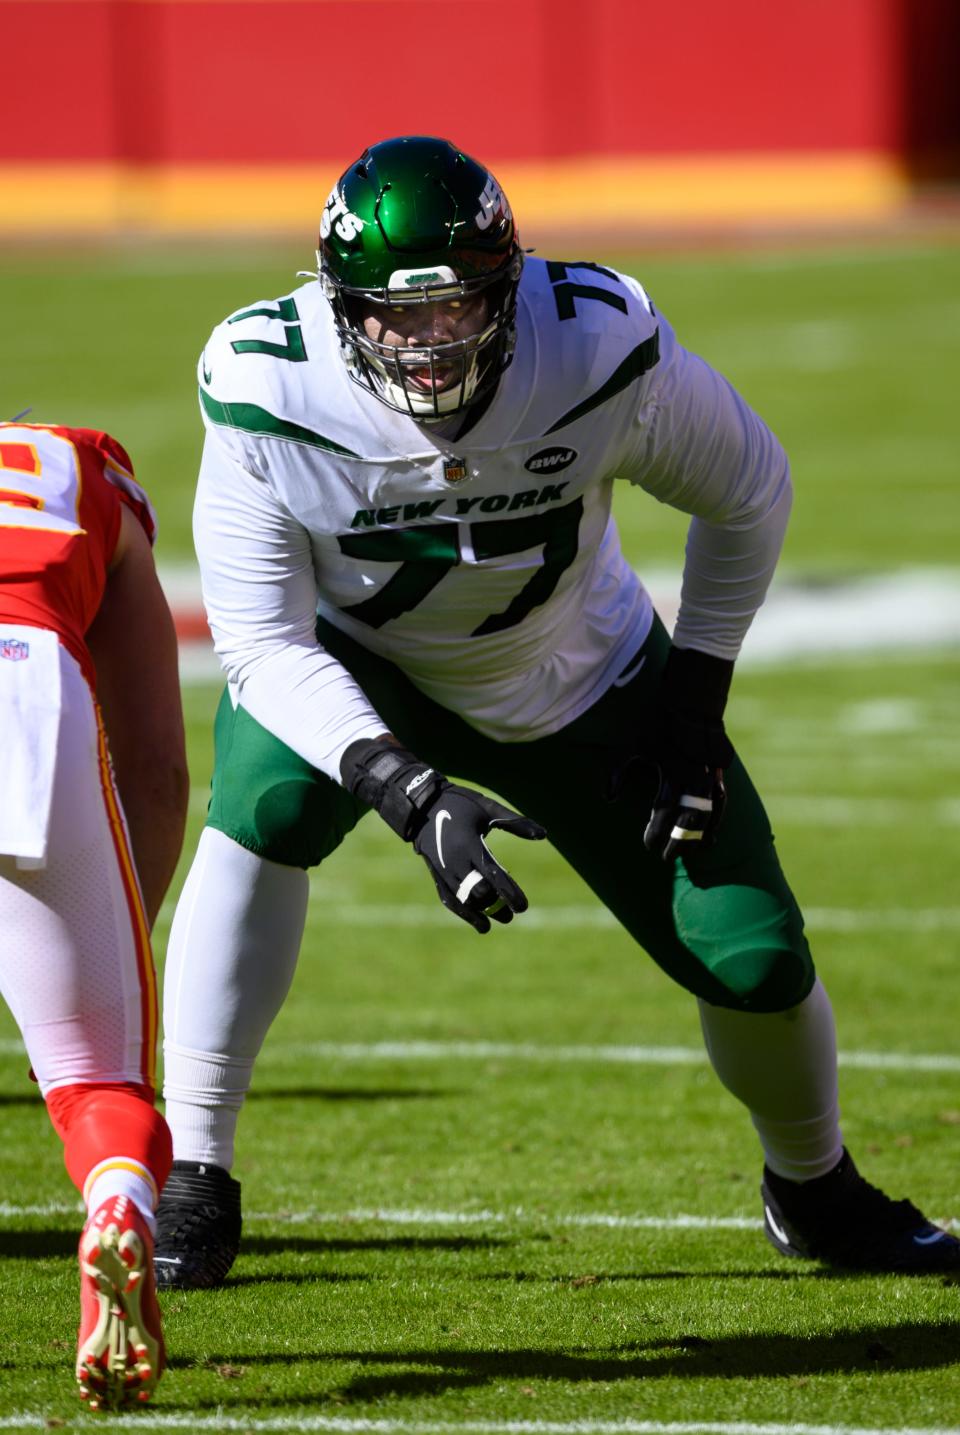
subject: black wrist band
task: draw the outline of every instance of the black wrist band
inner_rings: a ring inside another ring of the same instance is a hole
[[[692,649],[671,647],[662,675],[664,705],[673,711],[691,716],[699,716],[717,722],[722,721],[734,670],[734,662]]]
[[[393,830],[406,841],[412,841],[422,825],[423,813],[448,780],[404,748],[375,739],[360,739],[346,748],[341,761],[341,777],[344,787],[361,801],[374,808]]]

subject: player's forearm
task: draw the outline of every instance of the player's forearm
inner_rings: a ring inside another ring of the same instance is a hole
[[[792,499],[789,477],[785,473],[774,501],[757,521],[748,527],[724,526],[693,519],[688,534],[680,607],[674,631],[674,641],[679,647],[696,649],[719,658],[736,660],[748,629],[765,598],[779,558],[788,521]]]
[[[152,928],[174,875],[183,842],[189,793],[189,786],[186,765],[177,755],[171,754],[146,766],[136,764],[125,767],[115,760],[116,780],[127,823],[148,924]]]
[[[227,675],[236,683],[244,709],[262,725],[313,766],[339,782],[341,757],[348,746],[359,739],[385,736],[387,727],[350,673],[315,641],[255,645],[237,648],[230,644],[217,644]]]
[[[309,763],[339,783],[341,755],[350,742],[383,734],[387,729],[348,670],[316,642],[317,582],[309,535],[273,496],[266,484],[254,478],[227,449],[231,434],[207,433],[194,512],[194,536],[201,573],[204,605],[218,658],[247,713]]]
[[[104,717],[117,789],[125,816],[148,921],[152,927],[172,879],[182,847],[189,800],[189,778],[179,692],[176,677],[176,646],[171,634],[156,643],[157,668],[136,680],[134,663],[121,674],[109,662],[102,665],[98,695]]]
[[[119,795],[124,809],[149,922],[154,921],[174,872],[182,843],[189,797],[189,781],[179,683],[177,641],[172,617],[156,573],[148,541],[139,526],[125,514],[117,561],[110,574],[99,612],[86,637],[97,673],[97,696],[103,716]]]

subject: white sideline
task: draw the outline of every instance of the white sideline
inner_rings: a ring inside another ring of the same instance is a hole
[[[461,1422],[445,1422],[329,1416],[247,1417],[243,1416],[140,1413],[130,1417],[98,1416],[97,1427],[116,1430],[177,1429],[221,1431],[301,1431],[338,1432],[342,1435],[960,1435],[960,1427],[871,1427],[798,1423],[705,1420],[701,1421],[599,1420],[590,1419],[559,1421],[475,1419]],[[49,1429],[49,1417],[43,1413],[23,1412],[0,1417],[0,1429]],[[91,1429],[89,1418],[57,1422],[64,1429]]]
[[[389,1040],[374,1042],[285,1042],[278,1053],[344,1062],[417,1061],[465,1060],[470,1061],[513,1061],[551,1064],[582,1063],[668,1066],[701,1065],[707,1061],[705,1051],[699,1047],[626,1045],[555,1045],[485,1041]],[[839,1065],[851,1069],[947,1073],[960,1072],[960,1056],[952,1054],[926,1054],[841,1051],[838,1057]],[[23,1044],[19,1037],[0,1038],[0,1056],[26,1057]],[[261,1066],[271,1065],[275,1049],[268,1044],[260,1061]]]

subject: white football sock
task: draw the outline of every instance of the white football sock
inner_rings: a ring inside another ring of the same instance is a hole
[[[761,1141],[767,1166],[776,1174],[791,1181],[805,1181],[827,1174],[840,1160],[843,1145],[839,1122],[836,1038],[832,1009],[827,993],[818,979],[805,1001],[781,1013],[745,1013],[698,1002],[708,1056],[721,1083],[748,1108]]]
[[[109,1166],[92,1181],[85,1197],[88,1217],[92,1216],[105,1201],[116,1196],[125,1195],[136,1205],[151,1234],[156,1234],[156,1221],[154,1213],[156,1200],[155,1187],[146,1172],[141,1176],[131,1167],[135,1164],[131,1162],[124,1166]]]
[[[173,1136],[175,1159],[218,1165],[228,1171],[232,1168],[237,1120],[251,1082],[255,1058],[236,1058],[213,1052],[198,1052],[178,1046],[167,1038],[164,1042],[165,1076],[164,1088],[165,1114]]]
[[[237,1118],[251,1080],[254,1063],[269,1028],[290,989],[305,923],[309,885],[306,871],[264,860],[214,829],[205,828],[174,915],[167,955],[164,985],[164,1039],[166,1118],[173,1134],[175,1159],[205,1162],[231,1169]]]

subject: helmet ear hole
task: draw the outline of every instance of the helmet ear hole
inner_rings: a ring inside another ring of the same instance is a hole
[[[319,272],[324,294],[330,303],[350,374],[386,405],[428,422],[468,406],[489,393],[510,361],[515,343],[516,293],[524,260],[509,204],[492,173],[446,140],[408,135],[371,146],[339,179],[325,206],[320,229]],[[431,348],[429,386],[424,386],[422,355],[372,340],[363,326],[371,303],[427,304],[439,298],[465,300],[482,293],[488,297],[488,314],[481,334]],[[447,373],[441,392],[435,378],[440,369]],[[449,379],[454,365],[460,365],[459,382]]]

